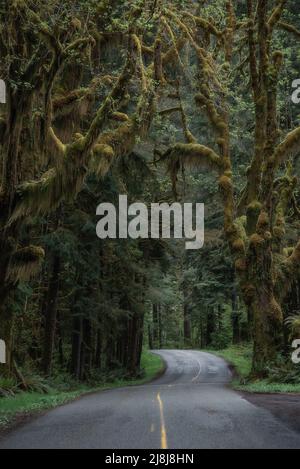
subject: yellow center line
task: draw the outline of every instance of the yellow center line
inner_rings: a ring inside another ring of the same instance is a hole
[[[167,440],[167,436],[165,426],[165,422],[163,408],[163,403],[160,396],[160,393],[157,394],[157,398],[159,405],[160,412],[161,428],[161,449],[168,449]]]

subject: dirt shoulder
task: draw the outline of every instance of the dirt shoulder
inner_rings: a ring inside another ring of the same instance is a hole
[[[255,405],[266,409],[271,412],[274,416],[284,422],[288,426],[294,430],[300,433],[300,394],[259,394],[253,393],[241,392],[240,394],[247,400],[251,403]]]

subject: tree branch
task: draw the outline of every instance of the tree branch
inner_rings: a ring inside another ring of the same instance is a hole
[[[300,39],[300,30],[297,29],[297,28],[290,24],[285,22],[280,21],[279,23],[278,21],[278,27],[284,30],[293,34],[299,39]]]

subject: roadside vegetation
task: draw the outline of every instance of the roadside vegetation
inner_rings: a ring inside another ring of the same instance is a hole
[[[285,367],[284,369],[270,369],[268,379],[254,379],[249,378],[251,372],[253,348],[252,344],[239,344],[241,345],[231,346],[223,350],[209,350],[214,354],[223,358],[232,366],[234,377],[232,383],[232,387],[237,390],[255,393],[300,393],[300,379],[298,366],[291,364],[289,368]]]
[[[40,391],[18,391],[18,383],[11,380],[0,379],[0,388],[5,389],[6,398],[2,394],[0,410],[0,431],[14,423],[14,422],[72,401],[86,394],[124,386],[130,386],[144,384],[159,376],[164,371],[164,364],[161,357],[150,352],[143,351],[141,361],[141,370],[140,377],[135,379],[129,379],[123,376],[121,371],[110,376],[103,376],[102,379],[95,380],[88,383],[80,383],[68,375],[60,375],[55,379],[47,380],[37,376],[35,378],[34,387]]]

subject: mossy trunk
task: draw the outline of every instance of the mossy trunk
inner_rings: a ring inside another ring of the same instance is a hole
[[[282,311],[280,306],[275,299],[273,295],[264,288],[264,285],[261,285],[256,294],[256,298],[252,305],[254,324],[254,346],[252,374],[259,377],[265,377],[268,373],[268,366],[275,362],[278,354],[282,348]]]
[[[245,275],[242,284],[242,290],[245,302],[250,309],[253,320],[254,351],[252,373],[255,376],[262,377],[268,375],[268,366],[273,363],[276,359],[278,352],[282,351],[283,325],[283,317],[281,305],[275,295],[274,263],[272,247],[272,238],[268,230],[269,224],[266,212],[262,212],[258,220],[257,227],[257,232],[251,236],[249,248],[247,255]]]

